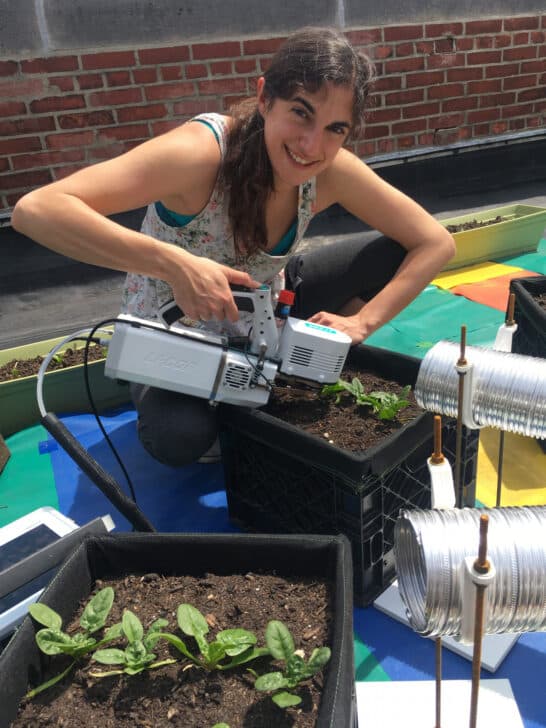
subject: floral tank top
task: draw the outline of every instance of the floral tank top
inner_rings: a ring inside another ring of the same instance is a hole
[[[275,256],[260,250],[243,259],[236,254],[228,216],[226,195],[217,183],[205,208],[182,227],[168,225],[159,216],[154,203],[148,206],[140,231],[156,239],[179,246],[195,255],[209,258],[221,264],[247,272],[256,280],[271,286],[274,306],[280,290],[284,284],[284,268],[291,256],[297,253],[306,230],[315,211],[316,181],[313,177],[299,187],[296,237],[285,255]],[[122,295],[122,312],[153,320],[157,320],[157,310],[173,297],[172,290],[166,282],[146,276],[128,273]],[[247,335],[250,315],[241,311],[239,321],[234,324],[230,322],[184,322],[210,331],[232,335]],[[219,114],[210,113],[197,116],[194,120],[202,120],[213,129],[218,140],[222,156],[225,152],[227,126],[225,118]]]

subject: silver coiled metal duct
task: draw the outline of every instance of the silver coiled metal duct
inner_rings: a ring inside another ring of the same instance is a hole
[[[546,506],[489,509],[415,510],[402,511],[395,525],[394,551],[400,592],[412,628],[420,634],[435,637],[460,634],[462,613],[460,571],[464,558],[477,556],[478,551],[480,514],[489,515],[488,546],[488,558],[496,568],[496,577],[486,591],[488,607],[486,611],[484,630],[486,634],[534,631],[546,631]]]
[[[505,431],[537,438],[546,438],[546,359],[503,352],[479,347],[467,346],[465,353],[468,363],[473,365],[472,379],[467,376],[466,387],[472,382],[472,392],[468,393],[473,420],[478,427],[489,426]],[[442,340],[429,350],[421,363],[415,387],[415,396],[419,405],[429,411],[454,417],[458,415],[458,399],[459,377],[455,366],[459,357],[460,348],[458,344]]]

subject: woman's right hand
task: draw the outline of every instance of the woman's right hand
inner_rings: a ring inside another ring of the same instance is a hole
[[[167,280],[173,291],[173,297],[185,315],[192,319],[207,321],[213,319],[220,321],[226,319],[232,322],[238,321],[239,312],[234,301],[230,285],[237,285],[252,288],[258,288],[261,284],[253,279],[248,273],[225,266],[207,258],[195,256],[176,247],[175,250],[182,255],[182,261],[174,267],[175,274]]]

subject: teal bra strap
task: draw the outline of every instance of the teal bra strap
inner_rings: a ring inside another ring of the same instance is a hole
[[[184,215],[168,209],[159,201],[155,203],[156,211],[160,219],[166,224],[172,227],[183,227],[190,223],[197,215]],[[268,251],[269,255],[276,256],[281,256],[287,253],[294,242],[297,232],[297,219],[296,219],[277,245],[270,251]],[[211,129],[218,143],[220,142],[216,129],[209,122],[204,119],[197,118],[193,120],[205,125]]]
[[[281,256],[287,253],[293,244],[296,237],[297,229],[297,218],[276,246],[271,250],[267,253],[272,256]]]
[[[214,135],[218,144],[219,144],[220,147],[220,140],[217,131],[212,124],[208,121],[204,119],[200,118],[195,118],[192,120],[203,124],[210,128]]]
[[[167,208],[158,200],[155,204],[156,211],[160,219],[167,225],[173,227],[184,227],[196,217],[196,215],[186,215],[177,213]]]

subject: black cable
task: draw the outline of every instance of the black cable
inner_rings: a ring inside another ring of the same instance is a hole
[[[253,365],[248,356],[249,352],[250,336],[252,330],[252,326],[248,332],[243,353],[247,361],[250,366],[257,374],[257,376],[261,377],[267,383],[268,387],[273,388],[274,382],[267,379],[267,378],[259,368]]]
[[[90,344],[98,341],[95,336],[95,332],[106,325],[112,323],[124,323],[130,326],[130,323],[118,318],[110,318],[100,322],[93,327],[87,337],[80,338],[85,341],[84,360],[84,378],[86,391],[90,406],[99,427],[105,439],[121,469],[127,482],[133,502],[137,505],[137,499],[132,481],[121,459],[102,422],[93,398],[89,381],[88,362]],[[266,383],[268,387],[273,388],[273,382],[268,380],[261,370],[251,362],[248,355],[249,353],[250,336],[252,329],[250,329],[246,337],[245,347],[243,352],[246,359],[251,367]],[[152,325],[147,326],[145,322],[139,322],[139,325],[152,330],[157,330],[157,327]],[[174,335],[179,335],[167,330],[161,333],[170,333]]]
[[[118,318],[111,318],[102,321],[93,328],[86,340],[84,355],[84,378],[87,395],[91,408],[99,427],[122,471],[127,482],[133,502],[137,505],[137,499],[132,481],[114,445],[105,429],[92,396],[89,380],[88,363],[88,359],[90,343],[94,340],[94,335],[97,330],[107,324],[118,322]]]
[[[132,499],[136,505],[137,503],[136,495],[132,481],[114,445],[104,427],[92,396],[89,380],[88,365],[89,346],[93,341],[97,341],[95,334],[96,331],[107,324],[114,323],[120,323],[128,325],[131,323],[118,318],[110,318],[100,322],[93,327],[87,337],[81,337],[86,343],[84,354],[84,378],[87,395],[91,409],[96,419],[98,425],[104,437],[119,465],[124,475],[128,485]],[[143,321],[139,321],[139,325],[145,328],[157,331],[157,327],[152,324],[148,325]],[[167,330],[161,332],[173,335],[179,335]]]

